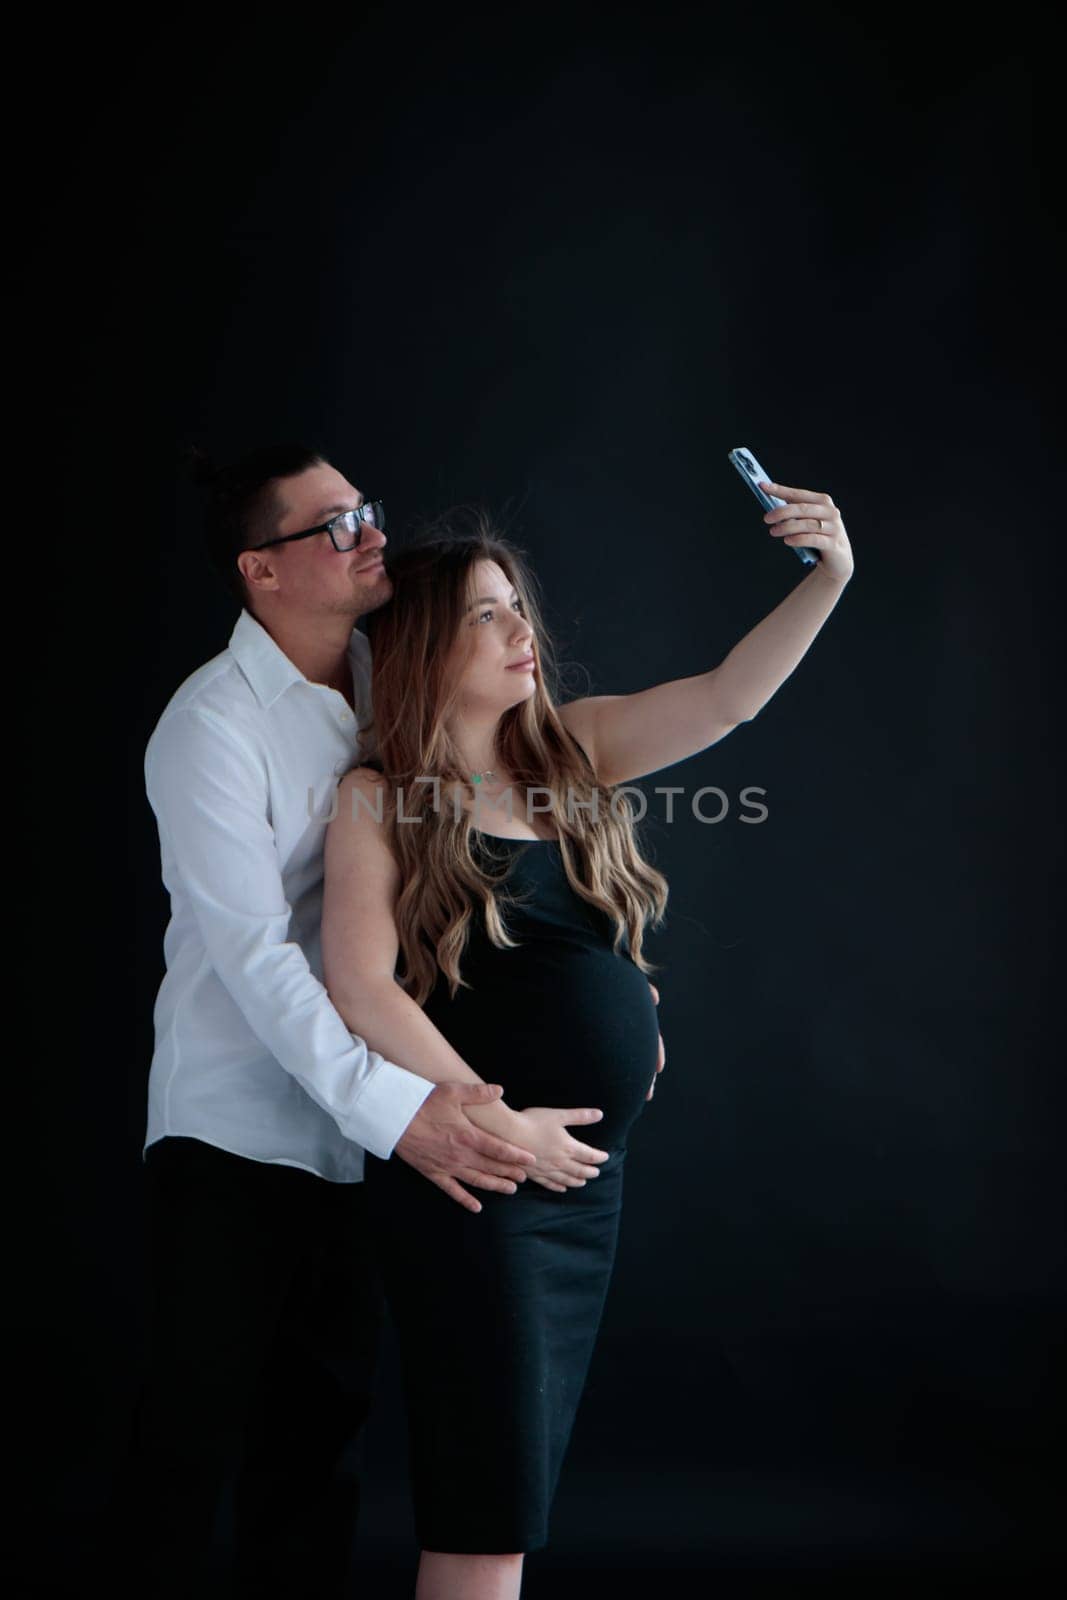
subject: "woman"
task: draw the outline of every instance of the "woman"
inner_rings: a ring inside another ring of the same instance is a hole
[[[538,1158],[520,1187],[488,1193],[478,1214],[463,1209],[403,1161],[366,1158],[365,1179],[404,1370],[416,1525],[421,1550],[419,1600],[510,1600],[519,1593],[523,1553],[546,1544],[549,1512],[594,1345],[615,1256],[627,1135],[650,1093],[659,1036],[642,937],[665,913],[667,883],[641,856],[621,784],[704,750],[756,711],[801,656],[840,593],[847,543],[842,525],[821,540],[841,558],[804,579],[787,601],[764,624],[763,650],[744,640],[718,670],[630,696],[589,698],[556,707],[546,680],[548,645],[520,554],[484,528],[473,538],[443,537],[409,548],[390,563],[393,602],[371,616],[374,722],[382,771],[365,766],[345,775],[325,846],[323,961],[327,989],[342,1016],[375,1050],[436,1081],[481,1078],[504,1085],[504,1099],[471,1112],[478,1123]],[[556,1106],[601,1106],[597,1148],[578,1144],[560,1159]],[[807,521],[792,536],[819,548]]]

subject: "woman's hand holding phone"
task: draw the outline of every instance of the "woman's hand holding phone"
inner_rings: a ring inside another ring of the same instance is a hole
[[[784,500],[785,504],[767,511],[763,518],[772,536],[782,538],[787,545],[802,540],[805,546],[814,547],[818,553],[818,570],[830,580],[844,585],[853,574],[854,565],[851,548],[841,513],[828,494],[764,481],[763,488]]]
[[[850,544],[840,511],[827,493],[781,485],[770,480],[749,450],[739,447],[730,452],[728,457],[764,508],[764,521],[773,537],[781,538],[806,565],[819,568],[820,572],[832,582],[844,585],[853,574],[854,565]]]

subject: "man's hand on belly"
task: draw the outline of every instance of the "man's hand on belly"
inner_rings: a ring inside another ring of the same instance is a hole
[[[393,1151],[470,1212],[480,1213],[482,1204],[457,1181],[511,1195],[537,1161],[537,1155],[479,1128],[466,1114],[466,1107],[486,1106],[502,1099],[503,1086],[482,1083],[442,1082],[430,1092]]]

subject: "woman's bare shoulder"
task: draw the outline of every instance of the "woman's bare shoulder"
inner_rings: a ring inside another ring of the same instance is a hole
[[[379,770],[369,766],[364,765],[351,768],[339,780],[338,789],[356,787],[364,791],[370,791],[381,785],[386,784],[384,774]]]
[[[385,805],[386,781],[380,771],[356,766],[339,778],[336,792],[337,800],[326,829],[324,844],[325,872],[330,881],[347,880],[347,874],[358,873],[364,885],[372,883],[395,885],[396,863],[389,835],[389,808]]]
[[[358,766],[348,770],[337,782],[337,806],[334,813],[335,820],[342,815],[349,816],[358,821],[365,816],[382,823],[386,815],[385,800],[387,786],[385,777],[379,770],[365,766]]]

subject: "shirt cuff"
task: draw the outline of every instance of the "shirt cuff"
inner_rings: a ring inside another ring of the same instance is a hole
[[[425,1100],[436,1086],[435,1082],[383,1059],[363,1087],[352,1111],[340,1126],[346,1137],[381,1159],[389,1159],[396,1144]]]

